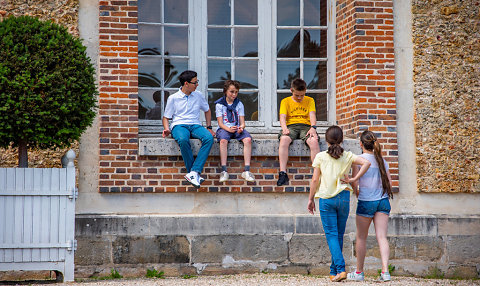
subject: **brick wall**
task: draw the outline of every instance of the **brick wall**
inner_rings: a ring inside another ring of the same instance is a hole
[[[243,157],[229,158],[229,167],[234,179],[229,182],[229,186],[217,186],[219,157],[210,157],[205,167],[206,181],[198,191],[187,185],[183,178],[185,171],[181,157],[138,156],[138,84],[137,77],[138,71],[137,42],[138,38],[137,21],[137,1],[100,1],[100,64],[99,68],[100,110],[100,192],[303,192],[308,191],[308,180],[312,174],[308,157],[291,158],[288,170],[294,180],[287,187],[277,187],[278,161],[277,157],[252,157],[252,172],[256,174],[257,182],[247,183],[234,175],[242,172]],[[392,1],[375,1],[371,2],[351,1],[339,1],[337,9],[338,32],[337,73],[337,116],[339,124],[344,128],[347,134],[356,134],[367,127],[378,134],[385,151],[385,158],[389,161],[395,187],[398,186],[398,169],[397,158],[393,53],[393,20]]]
[[[398,191],[398,149],[396,135],[396,114],[393,32],[393,0],[363,1],[342,0],[337,2],[337,50],[336,54],[337,64],[336,76],[337,116],[337,122],[344,130],[347,135],[359,135],[363,130],[368,129],[374,132],[382,145],[384,158],[389,162],[394,189]]]

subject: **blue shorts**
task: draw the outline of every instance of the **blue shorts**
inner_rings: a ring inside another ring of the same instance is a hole
[[[249,132],[245,130],[241,133],[236,132],[234,133],[229,132],[221,128],[219,128],[216,132],[216,137],[219,143],[221,139],[226,139],[224,140],[230,141],[230,139],[236,139],[239,141],[240,141],[246,138],[252,138],[252,137]]]
[[[391,210],[391,206],[388,198],[382,198],[384,199],[373,201],[365,201],[359,200],[357,206],[356,214],[360,216],[366,217],[373,218],[376,212],[380,212],[389,215],[389,214]]]

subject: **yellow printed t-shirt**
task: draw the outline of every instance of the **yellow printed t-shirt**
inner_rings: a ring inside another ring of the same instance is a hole
[[[353,191],[351,185],[341,182],[341,178],[343,178],[345,174],[348,174],[352,164],[356,157],[358,156],[349,151],[344,151],[341,157],[337,159],[335,159],[328,154],[326,150],[317,154],[312,164],[313,168],[320,168],[321,173],[320,180],[320,185],[315,195],[315,198],[329,199],[335,196],[344,190]]]
[[[286,122],[287,126],[293,124],[301,123],[305,124],[310,125],[309,113],[316,110],[315,105],[313,98],[306,96],[303,98],[302,102],[299,103],[293,100],[291,96],[286,98],[281,101],[279,114],[286,114]]]

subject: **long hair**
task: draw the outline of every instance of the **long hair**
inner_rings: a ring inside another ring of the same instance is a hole
[[[382,155],[381,147],[374,133],[366,129],[361,135],[360,139],[365,149],[373,152],[380,171],[383,190],[383,194],[388,193],[389,198],[393,198],[393,194],[390,182],[388,178],[386,169]]]
[[[326,141],[326,142],[330,144],[330,145],[327,152],[330,156],[336,159],[340,158],[342,155],[344,150],[340,145],[343,141],[343,132],[341,128],[337,126],[330,126],[326,131],[325,135]]]

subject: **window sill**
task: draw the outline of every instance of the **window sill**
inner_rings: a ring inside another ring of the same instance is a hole
[[[142,156],[182,156],[178,145],[173,138],[165,138],[151,137],[149,138],[139,138],[139,148],[138,153]],[[279,141],[276,137],[263,135],[266,137],[273,137],[271,138],[265,138],[253,139],[252,144],[252,156],[278,156],[278,149]],[[300,140],[294,140],[289,149],[289,156],[296,157],[306,157],[310,156],[309,148]],[[232,139],[228,145],[228,156],[243,156],[243,143]],[[344,150],[351,151],[356,154],[361,154],[361,149],[356,139],[345,139],[343,144]],[[201,147],[200,140],[196,139],[190,139],[194,155],[196,155]],[[214,144],[210,152],[210,156],[219,156],[219,143],[215,140]],[[322,151],[327,149],[327,143],[322,139],[319,144]]]

